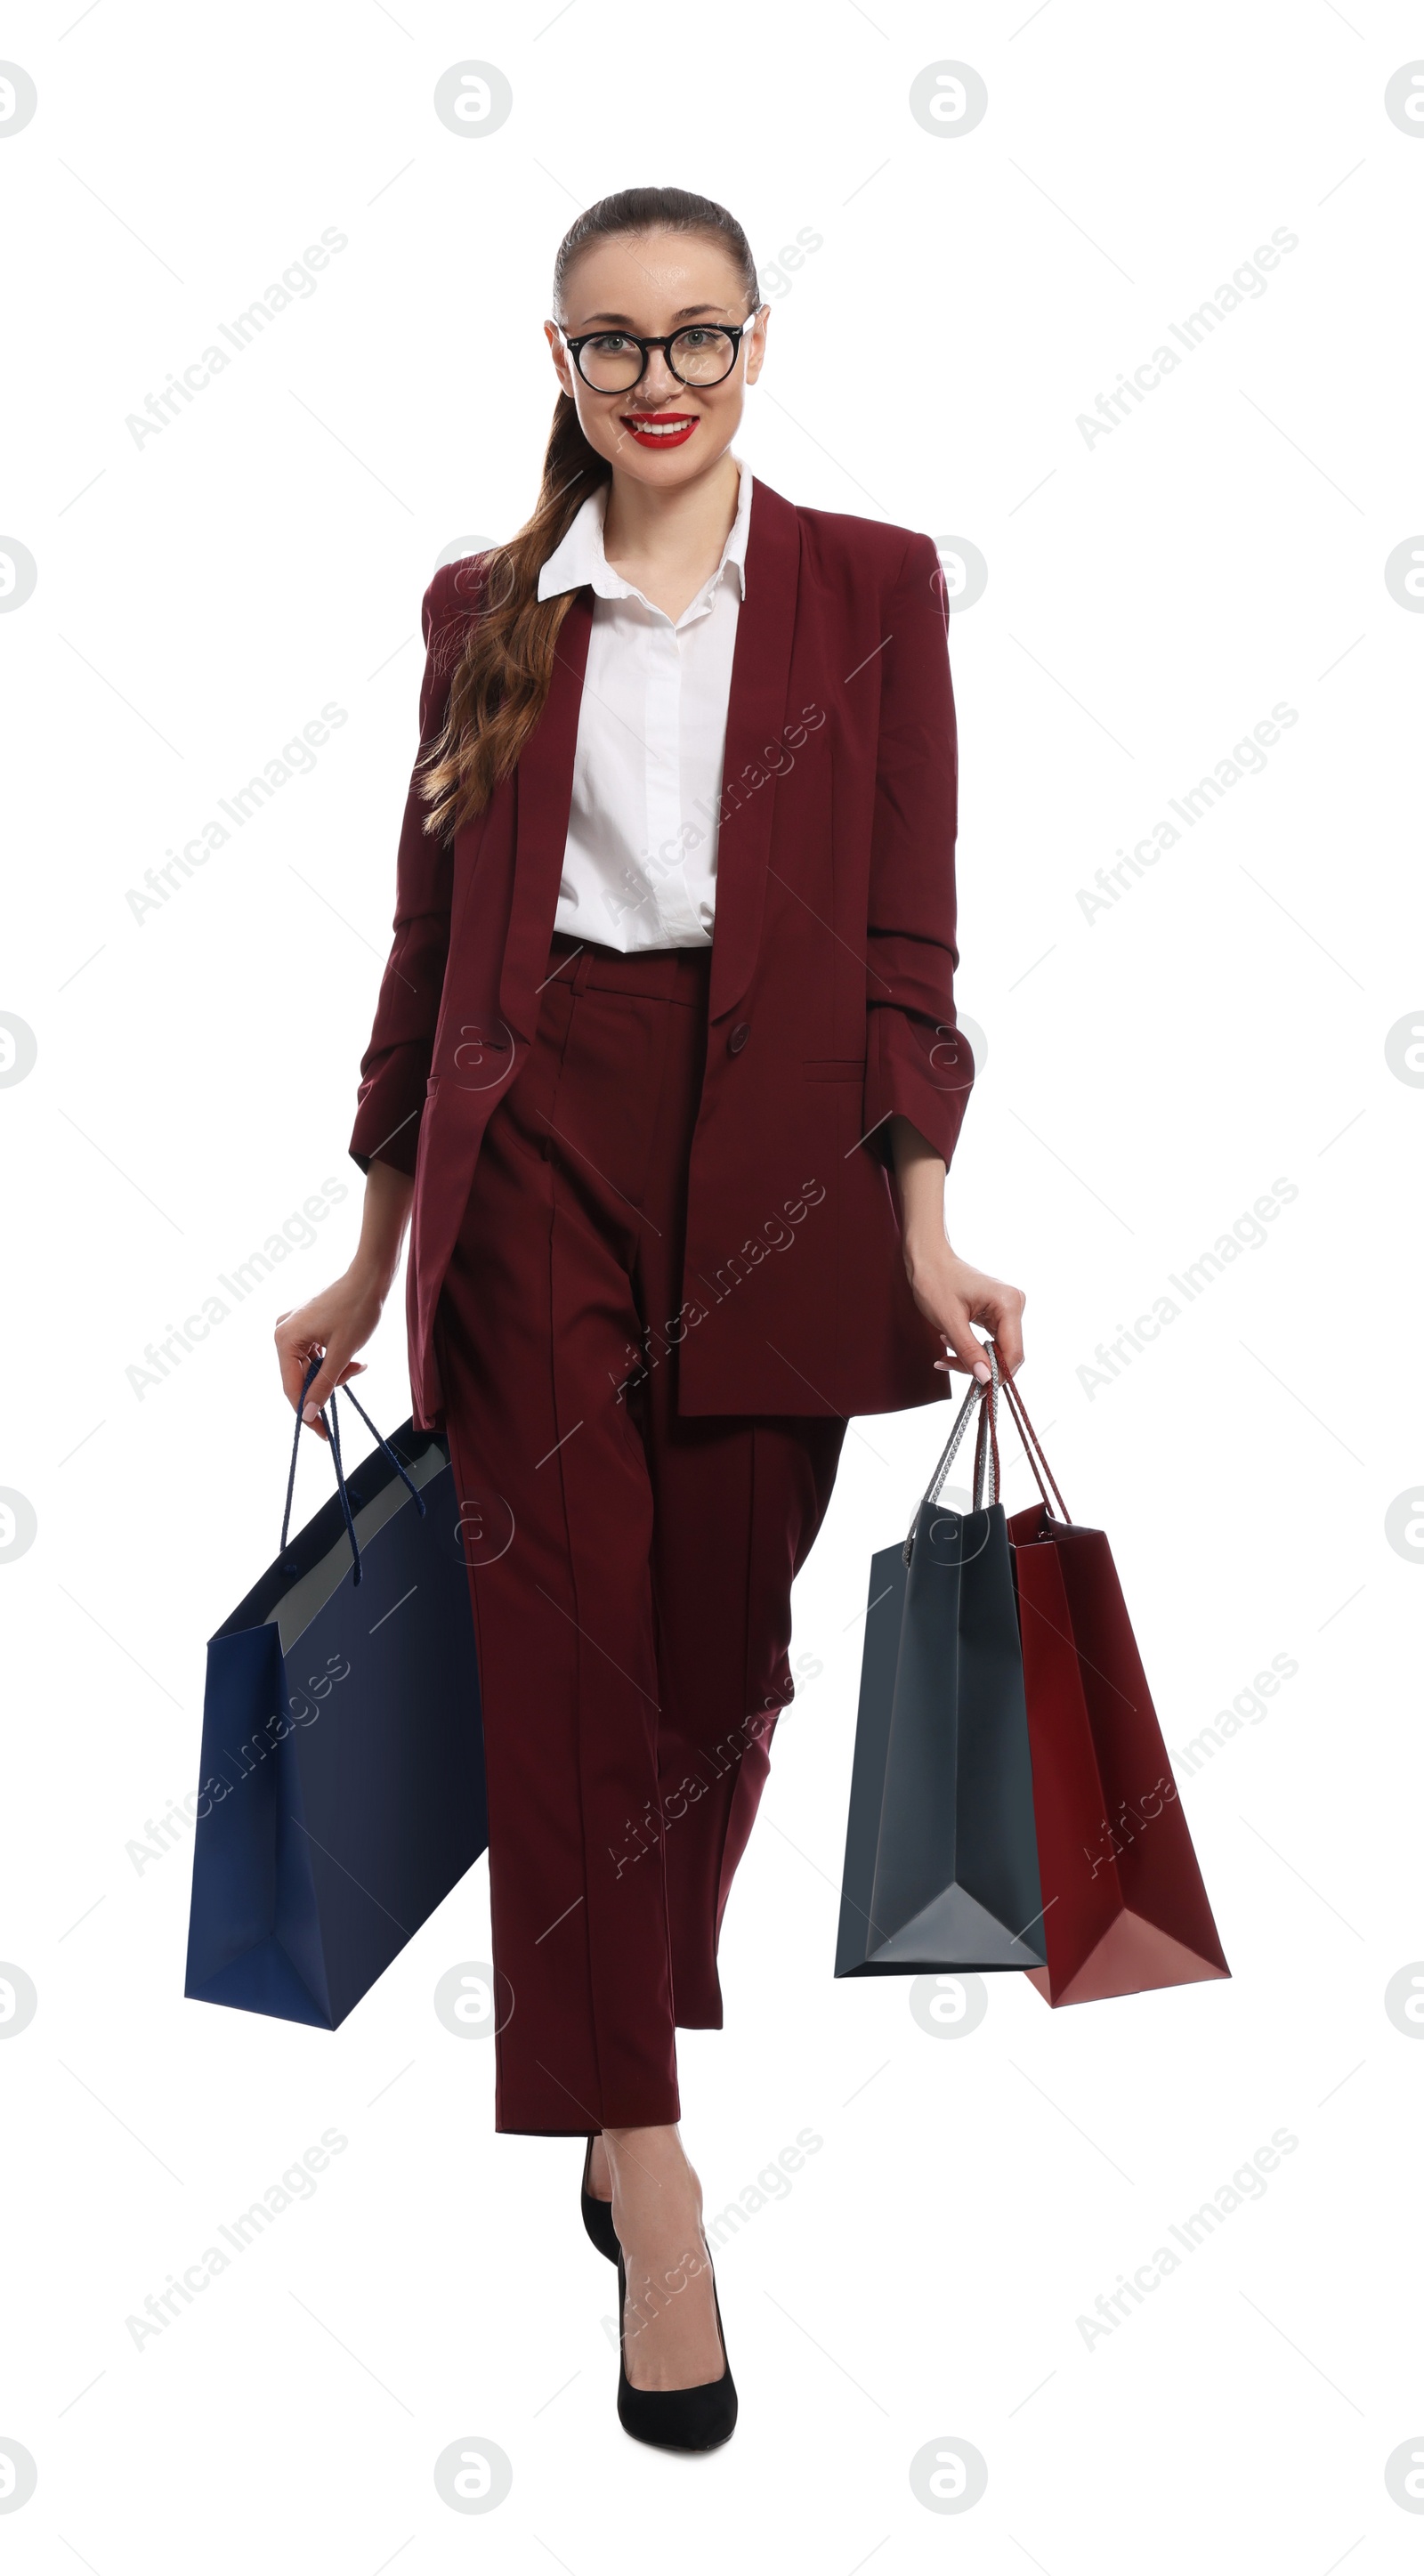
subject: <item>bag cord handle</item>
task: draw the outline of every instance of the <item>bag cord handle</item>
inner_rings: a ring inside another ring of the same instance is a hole
[[[924,1504],[937,1502],[946,1476],[963,1437],[971,1413],[983,1394],[982,1385],[976,1381],[971,1383],[946,1443],[925,1490],[919,1501],[902,1549],[903,1560],[908,1565],[911,1560],[915,1530]]]
[[[1001,1381],[995,1346],[991,1340],[986,1347],[991,1374],[988,1386],[983,1389],[976,1442],[973,1490],[973,1508],[977,1511],[1000,1500],[1001,1472],[997,1438],[997,1407]]]
[[[937,1502],[949,1468],[960,1445],[976,1403],[980,1408],[975,1454],[973,1507],[976,1511],[998,1501],[1001,1489],[1001,1471],[997,1439],[997,1403],[1001,1391],[1020,1436],[1046,1510],[1052,1514],[1055,1505],[1064,1524],[1072,1520],[1013,1378],[1000,1370],[996,1347],[991,1338],[984,1347],[991,1374],[987,1384],[975,1381],[970,1387],[916,1511],[902,1548],[903,1561],[910,1564],[915,1528],[925,1503]]]
[[[427,1506],[423,1494],[417,1489],[393,1449],[377,1429],[349,1386],[333,1390],[328,1407],[320,1408],[320,1417],[328,1432],[342,1517],[353,1554],[353,1588],[362,1581],[361,1558],[341,1455],[336,1393],[344,1392],[406,1486],[420,1516],[425,1518]],[[317,1352],[306,1371],[298,1404],[282,1527],[279,1556],[286,1556],[304,1401],[325,1357]]]
[[[1070,1523],[1072,1517],[1062,1496],[1027,1412],[1020,1390],[1012,1378],[1004,1377],[1003,1392],[1017,1428],[1046,1509],[1052,1512],[1054,1502],[1063,1523]]]

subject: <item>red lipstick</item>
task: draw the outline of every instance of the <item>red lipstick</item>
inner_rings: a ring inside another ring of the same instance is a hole
[[[697,417],[673,413],[638,413],[621,416],[623,425],[638,444],[648,449],[681,447],[697,427]]]

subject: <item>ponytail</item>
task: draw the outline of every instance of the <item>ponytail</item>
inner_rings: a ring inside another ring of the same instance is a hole
[[[513,768],[548,699],[559,631],[575,594],[538,599],[540,568],[563,539],[587,496],[611,479],[611,468],[583,436],[573,399],[559,392],[535,511],[509,543],[492,548],[464,570],[464,582],[473,593],[475,613],[452,681],[445,723],[423,765],[419,791],[431,807],[424,830],[446,837],[484,808],[500,780]]]

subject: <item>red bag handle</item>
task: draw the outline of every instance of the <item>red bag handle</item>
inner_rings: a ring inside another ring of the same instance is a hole
[[[1000,1380],[994,1344],[988,1345],[994,1379],[1002,1384],[1003,1394],[1017,1428],[1046,1509],[1051,1512],[1056,1501],[1058,1516],[1066,1523],[1071,1522],[1071,1515],[1065,1503],[1029,1417],[1020,1391],[1011,1377],[1005,1373]]]

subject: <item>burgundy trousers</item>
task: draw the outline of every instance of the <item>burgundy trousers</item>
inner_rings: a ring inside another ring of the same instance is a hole
[[[496,2129],[568,2135],[679,2118],[675,2028],[722,2026],[717,1949],[729,1887],[756,1815],[778,1710],[790,1701],[790,1590],[830,1500],[845,1422],[817,1417],[679,1417],[676,1398],[687,1165],[704,1064],[709,951],[616,952],[555,940],[536,1042],[488,1126],[437,1318],[437,1351],[473,1598],[485,1732],[496,2011]]]

